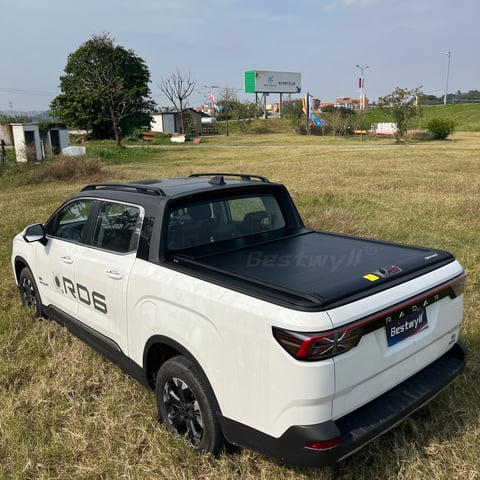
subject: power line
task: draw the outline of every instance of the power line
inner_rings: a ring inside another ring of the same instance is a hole
[[[31,90],[26,90],[7,88],[0,87],[0,92],[15,94],[20,94],[38,96],[49,96],[49,97],[57,95],[57,93],[39,91]]]

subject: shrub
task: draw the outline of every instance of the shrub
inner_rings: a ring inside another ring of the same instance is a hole
[[[155,131],[154,142],[152,143],[157,144],[170,144],[170,140],[172,135],[168,133],[156,132]]]
[[[444,118],[434,118],[428,122],[427,126],[428,130],[432,132],[432,138],[436,140],[442,140],[446,139],[449,135],[453,133],[454,129],[454,121]]]
[[[19,184],[23,185],[34,184],[56,181],[73,181],[77,180],[88,181],[95,181],[100,177],[103,172],[101,163],[98,159],[81,157],[76,158],[59,156],[61,157],[45,161],[39,164],[32,164],[18,165],[18,169],[23,169],[24,173],[19,179]]]

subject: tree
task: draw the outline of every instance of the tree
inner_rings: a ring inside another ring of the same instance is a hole
[[[346,135],[351,129],[355,122],[356,112],[350,108],[345,107],[341,106],[328,106],[322,109],[322,116],[327,123],[331,130],[334,136],[337,135]]]
[[[244,133],[248,132],[253,122],[259,118],[264,114],[263,108],[259,104],[252,102],[244,101],[246,102],[238,102],[234,105],[232,114],[237,120],[240,130]]]
[[[355,112],[350,109],[341,110],[340,108],[333,108],[331,111],[323,113],[322,116],[325,120],[331,129],[334,136],[339,135],[337,136],[345,135],[349,132],[352,122],[352,120],[355,116]]]
[[[0,114],[0,123],[28,123],[32,122],[32,117],[25,115],[16,115]]]
[[[195,81],[191,80],[190,71],[188,75],[182,76],[179,70],[177,68],[176,73],[172,73],[166,78],[161,80],[159,87],[161,90],[174,106],[176,110],[180,115],[181,131],[180,133],[184,133],[184,126],[183,111],[187,103],[189,98],[193,92],[196,85]]]
[[[295,100],[293,101],[288,101],[283,103],[282,108],[282,116],[287,119],[289,126],[297,132],[301,131],[301,126],[305,124],[305,114],[301,100]]]
[[[143,60],[132,51],[114,44],[114,40],[106,34],[93,36],[73,53],[69,55],[64,76],[60,77],[60,88],[62,93],[53,99],[51,103],[52,115],[59,117],[62,121],[77,128],[92,131],[93,138],[108,138],[113,134],[117,144],[121,145],[120,129],[122,120],[129,118],[129,125],[140,126],[150,119],[150,114],[155,107],[155,103],[150,97],[150,90],[148,84],[150,80],[150,73]]]
[[[228,123],[233,111],[235,110],[236,106],[239,102],[235,89],[228,87],[224,87],[220,94],[219,99],[217,106],[222,116],[225,120],[226,124],[226,136],[230,135],[229,134],[229,123]]]
[[[395,135],[396,141],[399,142],[405,138],[407,132],[409,121],[416,116],[420,114],[418,103],[422,94],[419,87],[410,90],[397,87],[393,92],[383,97],[378,98],[379,106],[390,114],[396,124],[397,128]]]

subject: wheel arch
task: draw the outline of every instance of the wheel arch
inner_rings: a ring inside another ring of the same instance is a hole
[[[21,256],[16,256],[13,263],[14,267],[14,273],[16,282],[18,283],[21,271],[26,267],[30,269],[31,271],[31,269],[27,261]]]
[[[205,372],[200,364],[192,353],[182,345],[176,341],[168,337],[161,335],[156,335],[151,337],[146,344],[143,356],[143,362],[146,378],[149,386],[153,391],[155,387],[156,376],[159,369],[167,360],[176,356],[181,355],[187,358],[194,366],[196,372],[204,384],[209,390],[215,403],[215,409],[218,416],[221,417],[221,410],[217,398],[209,380]]]

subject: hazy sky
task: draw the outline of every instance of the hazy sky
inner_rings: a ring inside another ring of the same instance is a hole
[[[189,106],[201,105],[211,85],[238,89],[239,98],[253,100],[253,95],[243,93],[243,71],[264,70],[302,73],[302,92],[309,92],[326,103],[338,96],[359,97],[357,65],[365,67],[365,92],[371,101],[400,87],[409,89],[421,86],[425,93],[442,96],[447,82],[448,58],[446,52],[450,51],[449,93],[480,89],[480,57],[477,51],[480,43],[480,0],[175,0],[170,2],[163,0],[0,0],[0,111],[47,110],[50,102],[59,92],[59,80],[70,54],[93,35],[108,32],[118,45],[132,50],[145,61],[150,71],[152,96],[160,106],[169,105],[158,86],[160,81],[178,68],[182,73],[190,73],[198,86]],[[278,96],[271,95],[271,102],[278,100]]]

